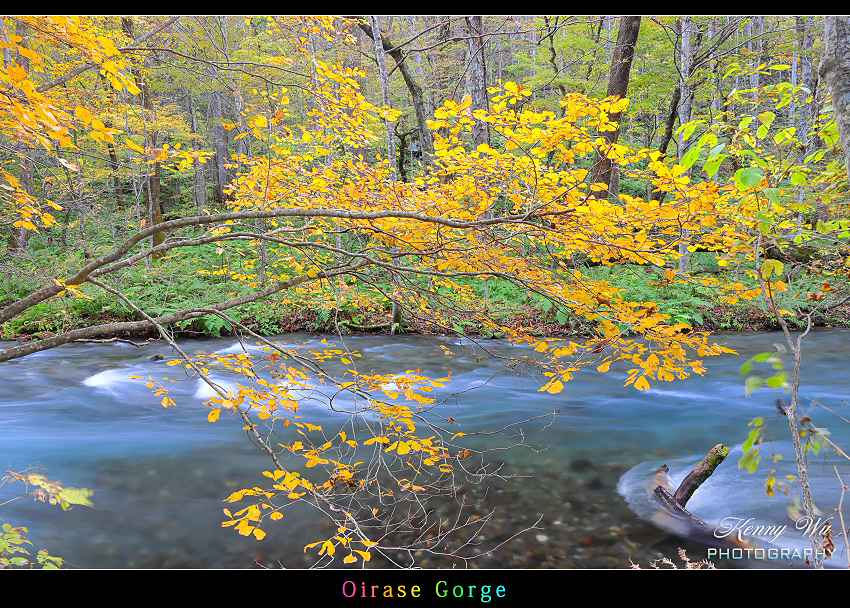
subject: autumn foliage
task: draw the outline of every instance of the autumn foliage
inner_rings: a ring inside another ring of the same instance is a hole
[[[307,545],[323,565],[340,556],[344,563],[369,561],[375,551],[397,549],[394,533],[418,529],[429,540],[417,546],[427,551],[449,536],[427,517],[427,499],[454,493],[467,461],[484,457],[462,446],[432,391],[451,382],[450,374],[432,379],[413,369],[383,376],[358,368],[357,353],[334,349],[306,352],[266,340],[226,315],[229,308],[277,293],[327,310],[363,295],[350,289],[353,284],[372,284],[379,294],[374,301],[358,300],[356,306],[380,308],[382,300],[398,302],[405,314],[446,333],[454,328],[447,314],[460,312],[482,327],[528,347],[516,362],[535,365],[546,379],[539,389],[555,395],[584,367],[604,373],[616,365],[627,370],[625,385],[641,391],[704,371],[703,357],[730,352],[684,322],[675,322],[653,302],[629,301],[607,281],[593,280],[576,268],[575,260],[595,265],[635,264],[662,269],[666,284],[698,282],[731,299],[756,297],[761,292],[715,278],[699,278],[675,271],[681,240],[730,259],[753,259],[749,230],[758,225],[760,213],[779,213],[755,179],[694,182],[683,162],[605,139],[618,125],[610,118],[628,112],[628,98],[593,99],[571,92],[558,101],[560,112],[532,109],[529,90],[511,81],[489,88],[489,110],[471,110],[471,99],[445,100],[427,123],[434,137],[434,170],[407,183],[391,179],[388,160],[370,161],[360,152],[380,139],[382,120],[395,121],[399,112],[370,104],[358,88],[359,69],[312,60],[310,82],[298,86],[309,93],[310,107],[305,123],[296,123],[287,86],[254,96],[246,103],[238,137],[251,139],[251,154],[232,159],[242,169],[228,187],[226,209],[150,224],[68,277],[59,277],[0,314],[1,322],[52,296],[78,296],[83,285],[104,289],[132,307],[132,299],[109,281],[112,272],[158,253],[209,244],[246,244],[243,268],[230,276],[252,289],[250,295],[154,317],[135,307],[139,320],[108,327],[111,332],[155,326],[180,354],[169,365],[206,380],[217,394],[204,403],[211,424],[235,419],[275,465],[261,472],[263,485],[246,487],[225,498],[223,526],[261,540],[291,505],[306,504],[323,512],[337,528],[334,536]],[[50,149],[64,166],[63,151],[75,148],[75,135],[125,149],[145,172],[160,161],[185,170],[211,152],[162,145],[152,149],[101,121],[85,102],[39,85],[45,72],[61,72],[45,53],[61,48],[61,69],[72,70],[92,64],[113,89],[141,92],[115,43],[87,20],[74,17],[21,17],[28,39],[6,32],[3,49],[27,59],[0,69],[0,129],[9,138]],[[496,323],[469,281],[500,278],[545,298],[593,328],[593,335],[560,341],[534,335],[529,327]],[[182,352],[163,328],[205,315],[218,316],[259,347],[259,354],[189,356]],[[32,196],[10,170],[2,170],[2,218],[16,227],[34,231],[53,225],[58,204]],[[622,175],[648,183],[659,199],[609,194],[607,184],[593,183],[590,164],[598,153],[616,163]],[[299,395],[317,385],[344,422],[333,428],[312,424],[299,406]],[[346,37],[329,19],[293,19],[286,23],[305,49],[306,34]],[[96,327],[3,351],[4,359],[108,331]],[[164,407],[185,406],[168,398],[168,381],[147,379]],[[472,130],[479,121],[489,125],[492,143],[470,146]],[[217,372],[240,376],[238,388],[229,392],[209,378]],[[778,272],[764,272],[771,290],[785,289]],[[347,370],[337,377],[322,368],[332,358]],[[148,238],[160,232],[167,238],[159,244],[148,246]],[[202,271],[212,276],[229,271],[213,266]],[[337,392],[349,396],[342,407],[331,396]],[[289,66],[292,60],[281,52],[277,65]]]

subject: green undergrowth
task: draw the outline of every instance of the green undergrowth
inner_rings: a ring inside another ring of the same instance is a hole
[[[253,288],[233,276],[257,273],[238,246],[224,250],[213,244],[184,250],[178,248],[149,267],[140,263],[110,275],[109,284],[125,293],[135,304],[153,317],[249,294]],[[327,292],[306,297],[284,292],[228,310],[225,314],[260,334],[271,335],[300,330],[331,332],[387,331],[391,304],[383,294],[392,291],[384,276],[377,275],[368,283],[347,282],[324,286]],[[428,319],[407,314],[399,332],[448,332],[497,338],[503,334],[484,328],[474,319],[482,312],[499,325],[532,326],[539,335],[586,335],[593,332],[593,324],[546,298],[502,278],[465,281],[484,309],[464,310],[453,293],[443,288],[434,292],[433,303],[448,321],[440,326],[429,324]],[[696,282],[668,284],[659,268],[629,264],[579,267],[588,280],[605,280],[618,289],[623,300],[655,302],[661,313],[669,315],[672,323],[687,323],[696,329],[729,330],[776,329],[775,321],[757,300],[729,304],[720,302],[714,289]],[[141,319],[126,303],[88,283],[82,287],[82,298],[68,294],[37,304],[0,326],[1,339],[40,338],[88,325]],[[88,252],[45,245],[41,238],[34,238],[27,255],[0,263],[0,307],[6,306],[44,285],[50,278],[68,276],[102,251],[95,248]],[[806,295],[819,289],[824,277],[802,273],[788,280],[789,290],[776,296],[780,308],[807,312],[813,304],[805,301]],[[695,252],[691,256],[690,274],[739,281],[749,288],[757,284],[740,269],[718,268],[714,253]],[[177,334],[216,337],[229,334],[235,329],[223,318],[210,314],[171,326]],[[815,316],[816,325],[849,326],[847,310],[837,309]],[[791,319],[792,324],[803,325],[801,319]],[[100,249],[109,250],[105,241]],[[333,307],[321,302],[336,302]]]

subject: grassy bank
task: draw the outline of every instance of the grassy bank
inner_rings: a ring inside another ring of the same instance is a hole
[[[368,284],[350,280],[324,284],[314,289],[295,289],[229,310],[227,314],[259,334],[270,335],[294,331],[373,333],[389,332],[390,302],[384,294],[391,290],[386,277],[376,274]],[[250,293],[249,282],[240,278],[250,270],[239,247],[223,248],[210,245],[187,253],[177,251],[148,269],[141,265],[120,271],[115,285],[153,317]],[[627,264],[581,268],[583,275],[592,280],[605,280],[620,290],[624,300],[655,302],[661,313],[669,315],[672,322],[688,323],[698,330],[727,331],[779,329],[757,299],[729,304],[719,300],[715,289],[696,283],[668,284],[659,268]],[[115,298],[91,286],[82,287],[83,298],[67,295],[40,303],[0,326],[0,339],[39,339],[87,325],[138,319],[136,313]],[[501,325],[532,327],[538,335],[581,336],[592,332],[592,323],[576,317],[541,297],[500,278],[466,283],[485,306],[487,316]],[[46,246],[36,240],[25,257],[9,258],[0,267],[0,306],[6,306],[33,291],[55,276],[65,276],[98,253]],[[482,328],[471,313],[455,306],[450,292],[433,291],[443,300],[445,322],[439,325],[406,311],[401,331],[409,333],[457,333],[488,338],[500,336]],[[807,312],[814,303],[805,301],[806,294],[819,289],[823,277],[802,273],[788,280],[788,290],[778,295],[779,307]],[[234,329],[218,316],[208,315],[171,327],[176,335],[218,337],[232,333]],[[734,269],[718,267],[713,253],[694,253],[691,262],[691,274],[740,281],[748,287],[756,287],[752,279],[736,276]],[[815,325],[850,327],[850,307],[844,306],[813,315]],[[155,336],[153,331],[139,337]]]

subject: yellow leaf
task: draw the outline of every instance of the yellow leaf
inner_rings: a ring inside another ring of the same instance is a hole
[[[77,172],[79,171],[79,167],[78,166],[74,164],[69,162],[62,158],[58,158],[59,163],[66,168],[71,171]]]
[[[22,227],[28,230],[38,231],[36,227],[33,223],[28,220],[19,220],[14,223],[14,227]]]
[[[125,142],[130,149],[139,153],[143,153],[146,151],[142,147],[136,144],[130,140],[125,138]]]
[[[635,381],[634,385],[637,390],[644,391],[649,390],[650,386],[645,376],[641,376]]]
[[[87,109],[80,106],[75,107],[75,114],[76,118],[87,124],[91,121],[91,114]]]
[[[257,540],[261,540],[265,537],[266,533],[262,530],[258,528],[254,528],[252,532],[255,537]]]
[[[352,563],[357,561],[357,558],[353,555],[350,554],[344,558],[343,561],[345,563]]]
[[[363,559],[365,561],[370,561],[371,556],[369,552],[354,550],[354,552],[359,554]]]
[[[219,417],[220,413],[220,409],[214,409],[209,412],[208,417],[208,421],[211,422],[215,422]]]
[[[387,437],[383,436],[378,436],[380,437],[375,437],[367,440],[363,442],[363,445],[371,445],[376,442],[381,443],[389,443],[389,439]]]

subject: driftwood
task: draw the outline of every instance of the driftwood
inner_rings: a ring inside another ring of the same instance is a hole
[[[718,444],[708,452],[706,456],[692,471],[682,482],[676,491],[674,497],[677,503],[684,507],[687,502],[699,486],[709,478],[716,468],[726,457],[731,449]]]
[[[694,493],[709,477],[730,452],[730,448],[719,444],[710,450],[706,456],[685,478],[673,494],[666,464],[658,469],[655,476],[653,493],[662,508],[661,513],[685,525],[672,533],[712,546],[725,545],[736,547],[750,547],[749,543],[733,537],[718,539],[714,533],[714,529],[686,509],[685,505]],[[661,526],[671,531],[668,526]]]
[[[708,479],[717,467],[728,455],[730,448],[718,444],[707,453],[706,457],[685,477],[673,495],[669,481],[667,464],[659,468],[655,477],[656,486],[653,492],[656,498],[665,510],[678,519],[682,519],[695,526],[706,527],[708,525],[685,509],[685,505],[700,485]]]
[[[662,486],[657,486],[654,491],[656,498],[666,510],[677,518],[684,520],[688,523],[696,526],[707,527],[707,524],[692,514],[676,501],[673,495]]]
[[[346,326],[353,329],[357,331],[375,331],[391,327],[392,323],[390,322],[378,324],[370,325],[359,325],[347,320],[343,320],[338,323],[341,326]]]

